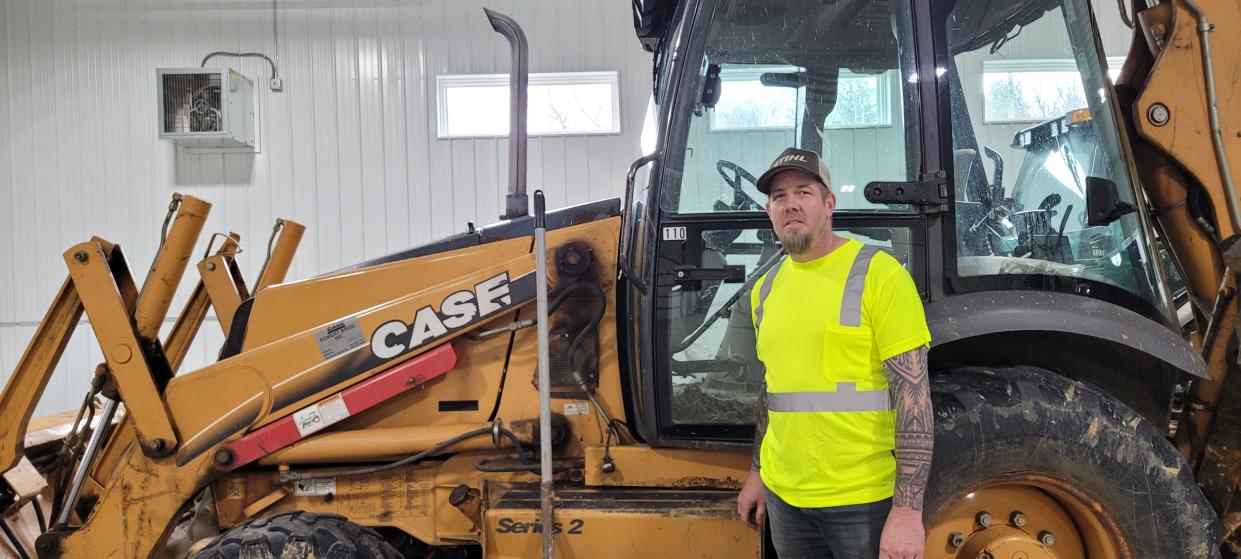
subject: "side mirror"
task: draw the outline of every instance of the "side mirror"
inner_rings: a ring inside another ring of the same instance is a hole
[[[1087,222],[1089,226],[1105,226],[1125,215],[1136,211],[1136,207],[1132,204],[1121,200],[1115,183],[1109,179],[1099,177],[1087,176],[1086,181],[1086,192]]]

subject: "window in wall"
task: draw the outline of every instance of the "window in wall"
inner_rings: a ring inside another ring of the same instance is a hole
[[[1026,60],[983,60],[983,82],[984,122],[992,123],[1038,122],[1060,117],[1073,110],[1087,107],[1082,81],[1075,62],[1070,59],[1030,59]],[[1115,80],[1124,61],[1124,57],[1108,57],[1109,78]]]
[[[727,68],[721,70],[721,96],[712,113],[711,131],[793,129],[804,103],[802,88],[764,85],[760,80],[763,73],[791,73],[799,70],[792,67],[760,67],[756,68]],[[892,121],[890,103],[890,72],[870,75],[853,73],[841,70],[838,82],[837,104],[825,122],[825,128],[856,128],[890,126]]]
[[[529,78],[527,130],[531,136],[564,135],[616,134],[621,132],[620,124],[618,74],[614,71],[530,74]],[[509,77],[505,74],[482,75],[443,75],[437,77],[438,136],[442,138],[503,137],[508,135],[509,121]]]
[[[824,124],[826,128],[857,128],[887,126],[891,126],[890,91],[890,71],[879,74],[854,74],[842,70],[838,83],[837,100],[836,105]]]

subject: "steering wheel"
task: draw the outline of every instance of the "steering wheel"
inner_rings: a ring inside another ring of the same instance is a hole
[[[717,161],[717,171],[733,191],[734,199],[727,209],[738,211],[763,211],[763,206],[753,199],[742,187],[742,179],[757,188],[757,178],[736,163],[722,159]]]
[[[1049,211],[1061,203],[1062,199],[1061,195],[1057,193],[1052,193],[1045,197],[1040,203],[1038,209],[1044,211]]]

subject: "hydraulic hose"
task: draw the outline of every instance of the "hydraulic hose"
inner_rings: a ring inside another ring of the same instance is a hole
[[[1216,28],[1208,19],[1204,10],[1193,0],[1183,0],[1187,8],[1195,14],[1197,21],[1197,29],[1201,44],[1201,54],[1207,101],[1209,123],[1212,135],[1212,144],[1223,188],[1228,205],[1229,213],[1235,229],[1241,229],[1241,204],[1236,193],[1222,134],[1218,107],[1212,54],[1210,46],[1209,34]]]
[[[348,477],[369,475],[386,471],[418,462],[435,455],[463,441],[480,436],[491,435],[496,427],[485,427],[466,432],[439,443],[426,450],[397,461],[374,466],[335,470],[303,472],[295,471],[281,472],[279,476],[281,482],[340,477]],[[501,432],[508,430],[500,428]],[[516,440],[515,434],[512,439]]]

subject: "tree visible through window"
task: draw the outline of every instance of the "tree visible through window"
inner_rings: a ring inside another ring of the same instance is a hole
[[[877,126],[890,124],[890,114],[881,114],[880,76],[860,76],[843,76],[839,79],[836,105],[826,120],[826,126],[830,128]]]
[[[763,72],[793,73],[797,68],[786,67],[726,68],[721,71],[721,96],[713,111],[711,124],[712,130],[793,129],[803,105],[798,88],[763,85],[759,78]],[[825,122],[827,128],[848,128],[886,126],[892,124],[888,100],[889,77],[887,73],[874,75],[855,74],[842,70],[839,77],[836,106]]]
[[[991,122],[1041,121],[1061,116],[1073,110],[1087,106],[1084,92],[1077,72],[986,72],[984,78],[985,120]]]
[[[548,135],[611,134],[620,132],[617,72],[579,72],[575,73],[531,74],[529,80],[527,118],[528,133],[533,136]],[[438,130],[440,138],[507,136],[509,124],[509,98],[508,75],[447,75],[438,77]]]
[[[1082,85],[1082,80],[1073,60],[1049,59],[1045,60],[988,60],[983,63],[984,120],[988,123],[1027,122],[1036,122],[1060,117],[1071,111],[1087,107],[1087,102]],[[1124,57],[1109,57],[1109,78],[1115,79]]]

